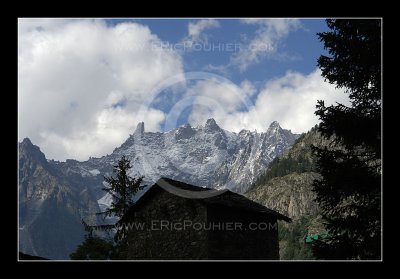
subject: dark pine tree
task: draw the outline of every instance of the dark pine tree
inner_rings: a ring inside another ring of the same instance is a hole
[[[105,176],[104,181],[109,185],[102,189],[112,196],[112,204],[103,212],[97,213],[97,215],[103,215],[105,218],[114,216],[119,218],[116,224],[96,225],[88,225],[82,220],[84,226],[87,233],[84,241],[75,252],[70,255],[71,259],[126,259],[126,242],[125,238],[128,228],[127,223],[133,221],[134,212],[133,208],[134,202],[134,197],[138,191],[144,189],[147,185],[141,185],[144,177],[133,178],[128,175],[128,172],[132,167],[129,160],[124,155],[114,167],[114,176]],[[100,230],[104,231],[115,230],[115,246],[110,242],[92,234],[94,230]]]
[[[141,186],[144,177],[134,178],[130,177],[127,173],[132,167],[129,160],[124,156],[123,156],[114,167],[115,177],[111,176],[109,177],[105,176],[104,181],[109,185],[102,189],[112,196],[113,200],[110,207],[106,209],[106,211],[99,213],[100,215],[111,216],[116,216],[120,218],[126,214],[128,210],[134,203],[133,198],[137,192],[146,186]]]
[[[133,198],[139,190],[141,190],[147,186],[145,185],[141,185],[143,181],[143,176],[136,178],[130,177],[127,172],[132,168],[129,160],[124,156],[123,156],[114,167],[114,171],[115,177],[111,176],[109,177],[105,176],[104,179],[108,186],[102,189],[111,195],[113,200],[109,208],[108,208],[103,212],[98,213],[98,215],[104,215],[104,217],[110,216],[115,216],[119,218],[119,220],[116,225],[94,226],[101,229],[116,228],[117,230],[115,237],[117,243],[123,238],[126,232],[126,227],[123,223],[124,218],[127,213],[134,204]]]
[[[317,242],[313,247],[313,251],[316,257],[322,259],[381,259],[381,253],[381,21],[376,19],[360,20],[331,19],[326,21],[331,31],[317,34],[329,52],[329,56],[321,56],[317,62],[325,79],[339,88],[343,88],[349,95],[351,103],[350,107],[339,104],[326,107],[323,101],[318,101],[316,114],[322,120],[319,129],[323,136],[332,140],[332,145],[327,148],[314,148],[317,159],[317,170],[323,178],[314,182],[314,189],[329,233],[329,237]]]
[[[82,225],[83,223],[86,233],[83,243],[78,246],[76,250],[72,253],[70,255],[71,260],[107,260],[112,259],[114,251],[114,247],[112,242],[101,238],[97,236],[93,235],[93,227],[89,226],[82,220]]]

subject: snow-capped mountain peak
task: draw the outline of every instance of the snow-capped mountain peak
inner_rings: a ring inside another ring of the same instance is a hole
[[[221,128],[217,125],[216,121],[212,118],[211,118],[207,120],[205,125],[204,128],[205,131],[210,133],[221,130]]]
[[[200,186],[215,188],[227,188],[239,192],[244,192],[259,175],[264,172],[269,163],[291,145],[298,136],[287,130],[281,128],[278,122],[272,122],[267,131],[262,132],[243,130],[236,134],[220,128],[213,118],[207,120],[204,126],[192,127],[188,123],[167,132],[145,132],[144,123],[140,121],[135,131],[120,147],[116,148],[112,154],[99,158],[94,158],[85,162],[77,162],[73,169],[82,173],[90,173],[94,168],[100,172],[96,177],[100,177],[111,174],[112,166],[124,155],[130,159],[133,167],[130,176],[145,175],[145,181],[149,184],[153,183],[161,177],[167,177]],[[101,185],[97,188],[101,190]]]
[[[293,144],[297,137],[288,130],[282,129],[277,122],[273,122],[265,133],[243,130],[237,134],[220,128],[214,119],[208,119],[204,126],[192,127],[186,124],[167,132],[146,132],[143,122],[139,123],[133,134],[110,154],[99,158],[92,158],[83,162],[72,160],[61,162],[46,159],[45,155],[26,138],[19,145],[20,239],[22,248],[35,254],[33,247],[46,247],[46,253],[42,255],[57,259],[69,256],[70,251],[58,242],[61,236],[76,244],[82,241],[80,237],[84,234],[81,222],[82,218],[93,224],[97,222],[96,212],[102,211],[110,205],[112,198],[101,189],[105,186],[104,177],[113,175],[113,167],[123,155],[127,156],[133,167],[129,175],[133,177],[144,175],[146,184],[151,185],[161,177],[167,177],[196,185],[219,189],[227,188],[237,192],[245,192],[257,177],[266,170],[269,163]],[[53,212],[59,212],[56,218],[61,218],[64,230],[54,230],[46,239],[38,238],[33,246],[30,236],[46,233],[55,221]],[[64,232],[69,230],[78,233],[65,235]],[[143,191],[135,197],[139,198]]]

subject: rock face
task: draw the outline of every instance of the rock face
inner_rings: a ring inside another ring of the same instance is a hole
[[[315,171],[315,159],[312,153],[311,145],[321,146],[325,146],[329,143],[317,132],[312,130],[299,138],[294,145],[287,150],[279,157],[280,161],[285,163],[280,165],[280,173],[285,173],[285,175],[279,175],[269,180],[265,183],[259,183],[252,187],[245,195],[251,199],[260,203],[272,209],[280,212],[295,220],[305,215],[316,215],[318,212],[318,207],[314,200],[316,195],[312,192],[312,182],[320,177]],[[268,167],[266,173],[272,169],[275,162]],[[303,170],[298,169],[300,164],[307,167]]]
[[[84,233],[83,227],[81,223],[81,218],[89,219],[95,222],[92,213],[98,211],[98,206],[95,198],[90,189],[82,185],[77,185],[65,179],[61,173],[50,164],[47,161],[44,155],[37,146],[34,146],[29,139],[25,139],[19,146],[19,250],[34,255],[39,255],[51,259],[68,259],[68,255],[72,252],[75,247],[82,242]]]
[[[168,132],[145,132],[144,123],[139,123],[135,131],[121,146],[117,148],[109,155],[98,158],[92,158],[84,162],[69,160],[65,162],[50,162],[66,176],[83,181],[94,189],[98,200],[105,194],[101,191],[103,175],[110,175],[112,171],[112,166],[124,155],[130,159],[133,167],[130,176],[144,175],[148,185],[153,184],[161,177],[167,177],[196,185],[219,189],[228,188],[237,192],[245,192],[249,187],[275,157],[283,153],[295,141],[298,136],[289,130],[282,129],[277,122],[273,122],[265,133],[260,133],[243,130],[239,133],[233,133],[220,128],[214,119],[208,119],[204,126],[192,127],[186,124]]]
[[[266,185],[252,189],[246,194],[247,197],[264,205],[269,208],[276,210],[291,218],[296,219],[304,215],[317,213],[317,204],[313,201],[315,197],[314,193],[312,191],[312,183],[319,175],[313,172],[306,172],[304,173],[292,173],[284,176],[271,179]]]
[[[322,137],[314,128],[312,130],[298,139],[295,144],[269,165],[266,171],[246,193],[247,197],[272,209],[280,212],[292,218],[293,222],[289,224],[282,222],[280,224],[279,238],[280,258],[286,260],[310,260],[314,259],[312,253],[311,248],[304,243],[304,236],[308,234],[309,230],[314,231],[324,231],[324,227],[319,208],[316,202],[314,201],[315,197],[312,184],[315,179],[319,179],[320,175],[315,172],[315,158],[312,152],[311,146],[314,145],[321,147],[326,146],[330,143]]]
[[[81,222],[82,217],[88,222],[95,223],[94,213],[104,210],[111,202],[111,198],[104,195],[103,175],[112,175],[112,167],[124,155],[131,160],[132,167],[131,176],[144,175],[146,184],[152,185],[162,176],[196,185],[219,189],[228,188],[237,192],[244,192],[265,169],[272,160],[283,153],[299,137],[288,130],[282,129],[277,122],[273,122],[265,133],[260,133],[243,130],[239,133],[233,133],[220,128],[214,119],[208,119],[204,126],[192,127],[188,124],[182,126],[168,132],[145,132],[145,123],[139,123],[133,134],[119,147],[110,154],[99,158],[91,158],[86,161],[66,160],[66,162],[48,161],[43,153],[27,139],[19,144],[19,167],[20,251],[53,259],[66,259],[81,241],[84,234]]]

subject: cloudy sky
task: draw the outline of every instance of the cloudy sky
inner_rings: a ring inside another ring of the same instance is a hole
[[[297,133],[306,132],[319,121],[314,113],[317,100],[322,99],[328,104],[336,102],[348,104],[347,96],[323,80],[317,67],[317,58],[325,52],[315,33],[328,30],[323,19],[19,19],[18,30],[18,71],[19,141],[28,136],[51,159],[61,160],[70,159],[87,160],[90,156],[99,157],[110,153],[133,133],[138,122],[144,121],[146,131],[164,131],[189,122],[192,126],[203,125],[207,119],[213,117],[222,128],[236,132],[242,129],[265,131],[274,119],[283,127]]]

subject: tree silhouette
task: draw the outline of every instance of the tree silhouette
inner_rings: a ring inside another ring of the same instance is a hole
[[[82,220],[83,225],[87,234],[83,243],[79,245],[76,251],[70,255],[71,259],[78,259],[82,260],[89,259],[108,259],[112,256],[112,259],[126,259],[126,248],[125,237],[128,229],[125,223],[132,221],[134,212],[133,208],[134,202],[134,197],[138,191],[144,189],[147,185],[141,185],[144,177],[133,178],[128,175],[128,172],[132,167],[129,160],[124,155],[114,167],[114,176],[105,176],[104,180],[108,185],[102,189],[112,196],[111,205],[103,212],[96,213],[99,215],[103,215],[105,220],[106,217],[118,217],[119,220],[114,224],[96,225],[88,225]],[[99,230],[104,231],[115,230],[115,246],[110,242],[92,234],[94,230]]]
[[[321,56],[318,61],[323,76],[331,83],[344,90],[348,95],[352,106],[348,107],[341,104],[325,107],[323,100],[318,102],[316,114],[322,120],[319,129],[323,136],[332,140],[331,146],[323,148],[313,147],[317,158],[317,169],[323,179],[314,181],[314,188],[330,237],[317,241],[313,248],[316,257],[324,259],[380,259],[381,243],[381,86],[381,21],[373,19],[363,20],[354,19],[350,20],[338,19],[326,20],[331,31],[317,34],[328,50],[330,56]]]
[[[108,186],[102,189],[112,196],[112,204],[103,212],[98,213],[98,215],[104,215],[104,218],[108,216],[115,216],[119,218],[119,221],[114,225],[107,225],[93,226],[98,229],[111,229],[113,228],[117,230],[115,237],[117,243],[125,236],[126,230],[126,226],[124,226],[124,217],[128,211],[134,204],[133,198],[139,190],[145,189],[146,185],[141,185],[144,177],[142,176],[135,178],[130,177],[127,172],[132,168],[129,160],[124,156],[123,156],[114,167],[115,177],[111,176],[105,176],[104,179]]]
[[[123,156],[114,167],[115,178],[112,176],[106,177],[105,175],[104,180],[109,186],[102,189],[111,195],[113,200],[110,207],[106,209],[106,211],[99,213],[99,215],[110,216],[116,216],[121,218],[125,215],[128,210],[134,203],[133,198],[138,191],[142,189],[147,186],[141,186],[143,180],[143,176],[136,178],[132,178],[127,174],[128,170],[132,168],[128,159],[124,156]]]
[[[76,250],[72,253],[70,255],[71,260],[107,260],[112,258],[113,256],[114,247],[112,242],[93,235],[93,227],[89,226],[82,220],[82,225],[83,223],[86,233],[83,243],[78,246]]]

